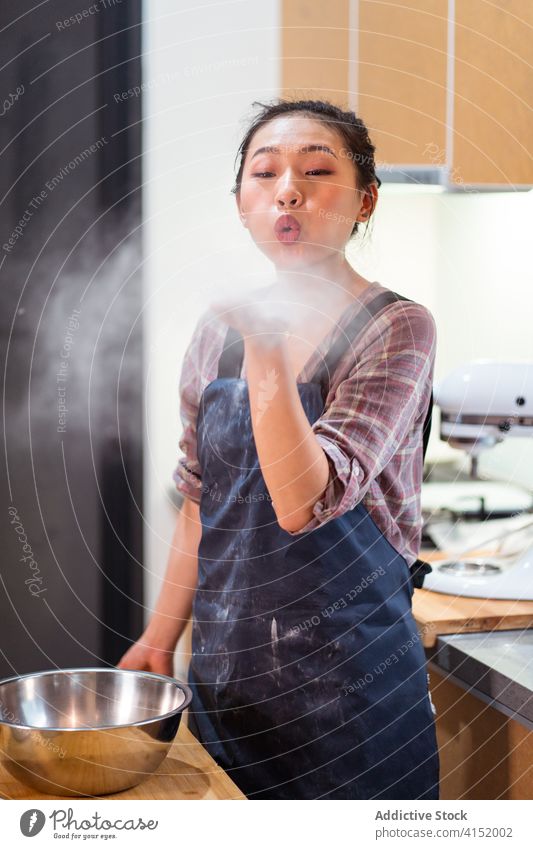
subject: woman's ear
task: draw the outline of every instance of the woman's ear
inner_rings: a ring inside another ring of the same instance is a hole
[[[238,212],[241,222],[245,228],[248,228],[247,215],[242,208],[240,200],[240,193],[238,190],[235,195]]]
[[[358,222],[367,222],[375,210],[378,198],[378,193],[377,184],[371,183],[363,194],[363,198],[360,210],[356,220]]]

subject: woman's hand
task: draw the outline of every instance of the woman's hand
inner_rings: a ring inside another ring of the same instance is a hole
[[[115,667],[121,669],[134,669],[142,671],[148,671],[173,677],[173,663],[174,651],[170,649],[165,649],[156,645],[152,645],[152,640],[145,632],[125,653]]]
[[[247,296],[228,297],[214,302],[210,305],[220,319],[241,333],[244,339],[257,335],[268,334],[280,335],[285,333],[289,328],[289,304],[271,293],[266,289],[260,289]]]

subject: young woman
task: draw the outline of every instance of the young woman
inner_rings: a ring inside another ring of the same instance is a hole
[[[432,386],[436,336],[434,319],[428,309],[360,276],[346,260],[345,245],[374,212],[380,183],[375,173],[374,149],[362,119],[325,101],[278,101],[262,107],[239,147],[240,165],[234,190],[240,219],[257,246],[275,265],[275,282],[248,297],[215,303],[199,320],[184,360],[181,380],[182,452],[174,478],[184,497],[164,586],[156,610],[142,638],[126,653],[120,665],[172,673],[172,651],[192,607],[193,623],[189,684],[194,692],[189,725],[215,759],[250,798],[315,799],[438,799],[438,753],[423,650],[411,610],[413,580],[410,570],[417,558],[421,527],[420,506],[424,423]]]

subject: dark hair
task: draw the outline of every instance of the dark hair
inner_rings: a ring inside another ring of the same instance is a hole
[[[269,103],[253,102],[251,106],[259,106],[262,110],[252,121],[237,151],[236,158],[240,155],[240,165],[232,191],[235,195],[241,186],[244,163],[252,139],[256,131],[270,121],[280,116],[294,113],[305,114],[322,122],[341,136],[353,162],[359,187],[366,191],[372,182],[380,188],[381,180],[376,176],[374,155],[375,147],[370,140],[365,122],[352,111],[345,111],[328,101],[318,100],[288,100],[280,98]],[[354,222],[351,237],[358,232],[358,222]]]

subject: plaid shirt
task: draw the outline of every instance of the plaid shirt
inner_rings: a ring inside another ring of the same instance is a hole
[[[410,567],[418,557],[422,526],[420,501],[423,469],[423,449],[422,430],[432,388],[436,346],[436,325],[431,312],[418,302],[398,301],[384,307],[347,348],[332,375],[324,412],[311,428],[329,460],[330,478],[322,497],[315,503],[311,520],[293,535],[310,531],[354,508],[361,501],[384,536]],[[217,377],[218,364],[228,326],[208,309],[200,317],[184,357],[180,381],[180,412],[183,429],[179,444],[182,453],[173,476],[177,490],[199,504],[202,489],[201,470],[197,456],[196,423],[201,395],[206,386]],[[299,376],[301,382],[308,381],[330,346],[362,305],[386,288],[374,281],[349,307],[318,348]]]

